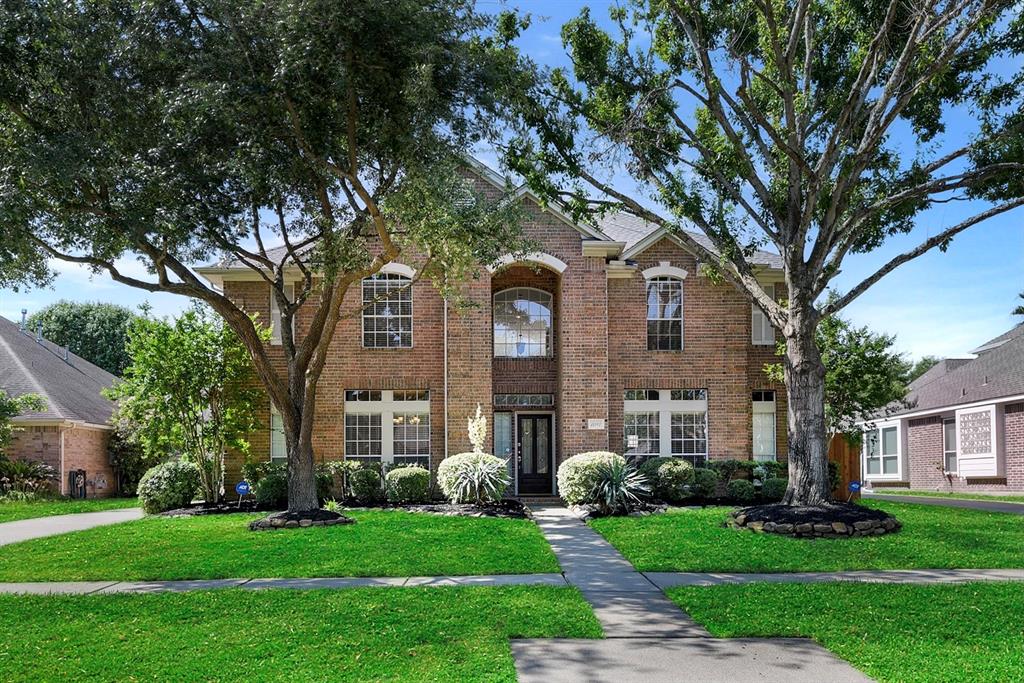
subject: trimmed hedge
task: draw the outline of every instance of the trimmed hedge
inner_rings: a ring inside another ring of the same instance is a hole
[[[348,477],[348,483],[354,498],[364,503],[374,503],[380,500],[383,492],[380,472],[374,467],[363,467],[350,473]]]
[[[661,456],[647,459],[639,465],[638,470],[648,481],[653,487],[657,485],[658,471],[661,465],[674,459],[670,457],[659,457]]]
[[[430,477],[428,470],[418,466],[410,466],[408,467],[399,467],[388,472],[385,478],[385,486],[386,498],[389,503],[422,503],[427,501],[429,493]]]
[[[726,486],[726,492],[728,497],[740,503],[745,503],[753,500],[756,495],[756,488],[752,482],[744,479],[736,479],[729,482]]]
[[[141,506],[145,512],[151,514],[184,507],[190,504],[198,491],[200,484],[198,467],[193,463],[180,460],[175,460],[157,465],[147,470],[140,480],[138,487],[138,495]]]
[[[283,474],[275,472],[263,475],[256,486],[255,498],[258,507],[262,509],[281,509],[287,507],[288,496],[287,477]]]
[[[691,490],[695,497],[708,498],[714,496],[719,479],[718,474],[713,470],[706,468],[694,468],[693,473],[693,481],[691,485]]]
[[[557,474],[558,487],[560,495],[568,504],[576,505],[594,502],[595,488],[599,482],[602,465],[608,465],[614,462],[625,464],[625,460],[622,456],[612,452],[600,451],[593,451],[575,455],[567,459],[559,466]]]
[[[666,458],[657,469],[655,491],[658,497],[667,502],[677,503],[693,496],[692,484],[694,480],[694,468],[689,462],[681,459]]]
[[[767,500],[775,502],[782,500],[788,486],[788,479],[780,477],[773,477],[765,480],[762,486],[762,496]]]

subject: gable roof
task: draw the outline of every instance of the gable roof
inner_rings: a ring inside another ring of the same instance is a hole
[[[0,388],[13,397],[34,392],[42,396],[46,403],[44,412],[24,414],[15,419],[19,422],[66,420],[102,425],[109,423],[115,404],[100,393],[103,389],[113,386],[117,377],[70,352],[64,360],[64,349],[45,339],[37,342],[34,334],[21,330],[19,325],[0,316]]]
[[[907,399],[912,407],[898,411],[895,415],[918,412],[1020,395],[1024,395],[1024,323],[996,338],[1001,342],[972,359],[956,358],[943,360],[912,383]],[[989,342],[978,348],[983,349],[993,342]]]
[[[651,223],[626,212],[616,212],[605,215],[598,223],[599,229],[613,240],[625,243],[623,258],[635,257],[665,236],[681,244],[673,235],[671,229]],[[780,255],[758,249],[747,261],[753,265],[782,270],[784,264]],[[713,253],[718,253],[717,249],[709,238],[704,233],[687,230],[687,234],[704,247]]]

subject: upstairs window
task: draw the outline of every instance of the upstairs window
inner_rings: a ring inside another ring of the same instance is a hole
[[[282,345],[282,315],[274,287],[270,285],[269,290],[271,335],[270,342],[273,345]],[[294,285],[286,284],[284,288],[285,297],[290,301],[294,301]],[[294,315],[292,321],[292,331],[294,336]]]
[[[547,358],[552,356],[552,294],[535,288],[520,287],[503,290],[494,296],[493,312],[494,328],[494,356],[506,358]]]
[[[672,277],[660,276],[651,278],[647,282],[647,332],[648,350],[665,350],[674,351],[681,350],[683,345],[683,294],[682,281]]]
[[[362,281],[363,323],[363,347],[368,348],[409,348],[413,347],[412,327],[413,306],[412,297],[411,278],[395,273],[378,273]]]
[[[767,316],[761,308],[755,304],[752,304],[751,313],[752,344],[774,346],[775,344],[775,331],[770,322]],[[763,285],[766,293],[774,300],[775,296],[775,284]]]

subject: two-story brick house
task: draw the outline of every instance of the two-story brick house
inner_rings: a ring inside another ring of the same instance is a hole
[[[517,263],[509,257],[485,269],[481,277],[465,284],[465,295],[476,306],[457,309],[445,302],[431,284],[422,280],[339,324],[319,387],[314,443],[317,460],[360,458],[391,462],[417,462],[434,469],[446,455],[469,450],[465,424],[479,403],[489,419],[492,452],[509,460],[516,494],[554,494],[556,466],[572,454],[598,449],[637,454],[673,455],[700,462],[706,459],[785,457],[785,391],[767,380],[762,367],[774,359],[775,334],[759,310],[736,287],[704,277],[694,256],[668,233],[623,214],[610,215],[595,225],[578,224],[521,188],[517,194],[528,216],[523,228],[539,249]],[[269,287],[243,265],[222,263],[198,271],[251,312],[275,319]],[[412,266],[395,262],[350,292],[345,306],[354,309],[414,277]],[[254,457],[285,459],[284,439],[268,401],[267,430],[251,437]],[[764,283],[782,282],[781,261],[776,254],[760,252],[753,259]],[[474,179],[485,192],[504,192],[506,182],[484,166],[474,164]],[[300,337],[307,320],[300,311],[295,326]],[[229,462],[229,477],[237,476],[240,461]]]

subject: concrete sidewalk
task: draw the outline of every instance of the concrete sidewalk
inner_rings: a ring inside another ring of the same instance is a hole
[[[816,643],[803,639],[715,639],[662,593],[660,587],[643,573],[638,572],[608,542],[563,507],[534,508],[534,517],[559,560],[568,583],[578,587],[591,604],[604,630],[605,640],[544,639],[511,640],[511,646],[520,683],[566,683],[578,681],[620,683],[654,683],[687,680],[710,682],[776,681],[790,683],[858,683],[872,680]]]
[[[140,519],[144,516],[141,508],[128,508],[105,511],[50,516],[0,523],[0,546],[33,539],[89,529],[96,527]]]
[[[951,507],[1024,515],[1024,496],[1022,496],[1021,503],[1006,502],[996,500],[990,501],[948,498],[944,497],[911,496],[904,496],[896,494],[882,494],[862,492],[862,497],[868,499],[904,503]]]

